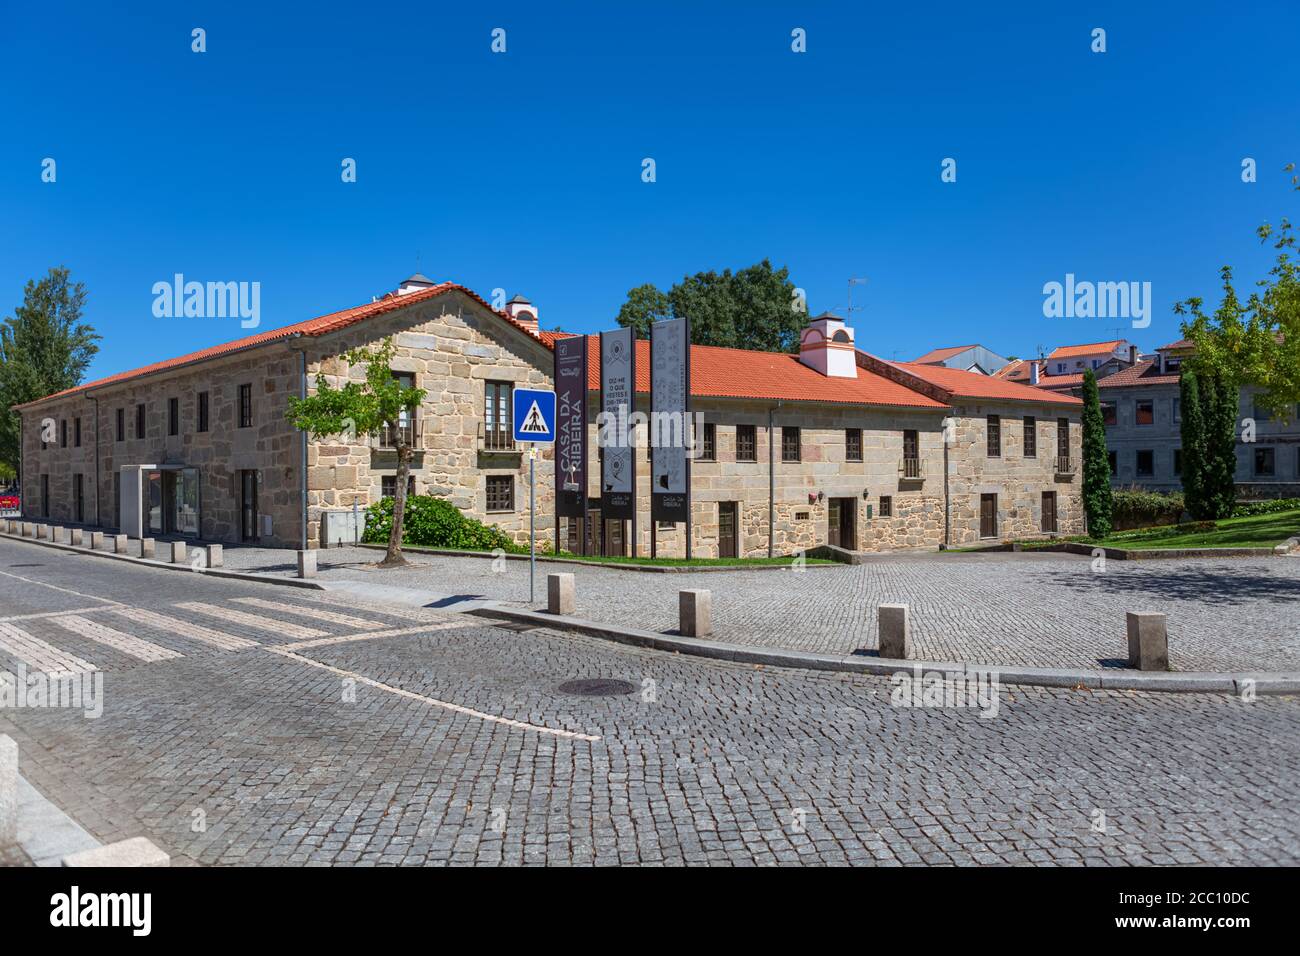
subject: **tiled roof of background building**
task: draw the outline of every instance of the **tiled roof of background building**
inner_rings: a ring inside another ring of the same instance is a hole
[[[1047,356],[1049,360],[1093,355],[1112,352],[1123,344],[1123,340],[1114,340],[1105,342],[1059,347]]]
[[[942,362],[956,355],[976,347],[973,345],[965,345],[965,346],[941,348],[934,349],[913,361],[917,363],[921,363]]]
[[[955,398],[1022,401],[1058,404],[1081,404],[1081,400],[1071,396],[1059,394],[1011,381],[942,366],[922,365],[915,363],[889,363],[948,392]]]
[[[1181,376],[1177,373],[1163,375],[1154,360],[1146,360],[1124,370],[1117,372],[1098,381],[1098,388],[1107,388],[1131,386],[1178,384]]]

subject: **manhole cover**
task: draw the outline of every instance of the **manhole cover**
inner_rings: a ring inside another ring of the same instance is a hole
[[[564,694],[580,696],[614,696],[632,693],[635,688],[633,684],[627,681],[614,679],[578,679],[559,685],[558,690]]]

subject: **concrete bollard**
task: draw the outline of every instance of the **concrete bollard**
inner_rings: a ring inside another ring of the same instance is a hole
[[[708,637],[712,634],[711,621],[711,591],[703,589],[681,589],[679,593],[679,632],[682,636],[701,638]]]
[[[315,550],[301,550],[297,552],[297,577],[302,578],[315,578],[317,571],[317,556]]]
[[[73,546],[79,547],[83,545],[84,536],[82,528],[74,528],[70,530],[69,543]]]
[[[572,615],[576,610],[576,585],[574,575],[570,573],[547,573],[547,609],[549,613],[559,615]]]
[[[1128,666],[1144,671],[1169,671],[1166,616],[1162,613],[1146,612],[1126,612],[1129,656]]]
[[[206,567],[211,568],[223,567],[223,546],[219,544],[210,544],[205,546],[205,553]]]
[[[20,534],[21,526],[21,522],[14,519],[7,519],[6,523],[7,533],[12,535],[16,535]]]
[[[23,522],[22,535],[24,537],[35,537],[35,524],[30,522]]]
[[[170,867],[169,856],[149,840],[141,836],[64,856],[62,860],[62,867]]]
[[[104,537],[104,533],[100,531],[92,531],[90,535],[90,547],[97,550],[103,548]]]
[[[43,523],[36,526],[36,538],[39,540],[49,540],[52,527]]]
[[[7,735],[0,734],[0,848],[17,843],[17,805],[18,749],[15,741]]]
[[[112,536],[113,548],[114,553],[119,554],[125,554],[127,551],[129,536],[122,534],[117,534]]]
[[[153,559],[155,555],[155,540],[151,538],[142,538],[140,541],[140,552],[139,557],[143,559]]]
[[[912,650],[910,633],[909,606],[905,604],[881,604],[878,608],[878,631],[879,657],[889,659],[905,660],[912,658]]]
[[[182,541],[177,541],[168,543],[169,557],[170,562],[182,564],[187,562],[188,551],[186,542]]]
[[[62,543],[64,536],[64,528],[61,526],[53,526],[50,530],[50,540],[55,543]]]

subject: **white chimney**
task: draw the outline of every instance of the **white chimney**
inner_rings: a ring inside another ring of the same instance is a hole
[[[1029,383],[1035,386],[1039,384],[1040,378],[1040,366],[1037,360],[1029,362]]]
[[[437,284],[422,274],[416,273],[400,283],[397,292],[398,295],[405,295],[425,289],[434,287]]]
[[[853,330],[845,325],[845,321],[827,311],[812,319],[801,335],[799,361],[829,377],[857,378]]]
[[[521,295],[516,295],[506,304],[505,313],[512,319],[528,328],[532,334],[537,335],[539,331],[539,324],[538,311],[532,303]]]

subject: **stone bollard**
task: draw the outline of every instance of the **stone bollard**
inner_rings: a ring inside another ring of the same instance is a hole
[[[302,578],[315,578],[317,571],[317,556],[315,550],[301,550],[297,552],[297,577]]]
[[[574,575],[570,573],[548,573],[547,578],[547,609],[549,613],[559,615],[570,615],[576,612],[576,587]]]
[[[679,593],[679,633],[684,636],[702,638],[711,636],[711,591],[703,589],[681,589]]]
[[[188,551],[186,542],[182,541],[169,542],[169,559],[171,563],[183,564],[187,562]]]
[[[54,543],[61,543],[64,536],[63,534],[64,530],[62,526],[53,526],[50,530],[50,540]]]
[[[38,524],[36,527],[36,533],[35,537],[39,540],[49,540],[52,527],[45,524]]]
[[[910,634],[909,609],[908,604],[881,604],[878,608],[878,631],[879,657],[889,659],[905,660],[912,658],[912,650]]]
[[[19,535],[21,532],[21,521],[13,519],[8,519],[6,523],[7,533],[14,535]]]
[[[30,522],[23,522],[22,537],[35,537],[35,524]]]
[[[17,805],[18,749],[15,741],[7,735],[0,734],[0,848],[17,843]]]
[[[206,568],[214,568],[223,567],[223,547],[219,544],[210,544],[205,546],[205,552]]]
[[[1129,656],[1128,663],[1129,667],[1145,671],[1169,671],[1167,638],[1166,615],[1162,613],[1144,612],[1126,612]]]
[[[140,552],[139,557],[143,559],[153,559],[155,555],[155,540],[151,538],[142,538],[140,541]]]
[[[170,867],[169,856],[149,840],[141,836],[64,856],[62,860],[62,867]]]
[[[73,546],[79,547],[82,546],[84,537],[82,528],[74,528],[70,530],[69,543]]]
[[[97,550],[102,548],[104,540],[104,533],[101,531],[92,531],[90,535],[90,547]]]
[[[125,554],[127,551],[129,536],[122,534],[117,534],[112,536],[113,548],[114,553],[119,554]]]

